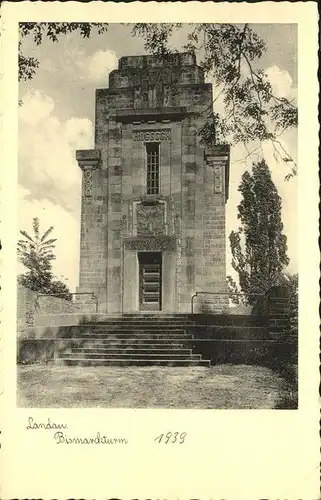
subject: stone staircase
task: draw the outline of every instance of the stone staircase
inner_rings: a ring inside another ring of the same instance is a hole
[[[154,365],[161,366],[204,366],[209,367],[211,363],[209,359],[203,359],[202,355],[193,353],[192,348],[193,333],[187,333],[187,328],[195,325],[188,315],[165,315],[148,314],[144,315],[128,315],[109,317],[98,322],[80,325],[73,327],[71,347],[56,358],[57,363],[67,365],[94,366],[150,366]]]

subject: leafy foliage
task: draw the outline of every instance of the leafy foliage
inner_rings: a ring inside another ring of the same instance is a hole
[[[56,23],[50,22],[48,23],[24,22],[19,24],[19,32],[20,36],[19,49],[19,80],[27,80],[33,78],[36,71],[39,66],[39,62],[36,58],[23,55],[21,51],[22,47],[21,42],[24,38],[29,37],[33,40],[36,45],[40,45],[45,37],[54,42],[58,42],[61,36],[74,32],[78,32],[84,39],[89,38],[95,29],[100,35],[108,30],[108,24],[100,23],[68,23],[64,22]]]
[[[36,58],[32,57],[27,57],[20,53],[19,56],[19,81],[23,80],[26,81],[32,78],[34,75],[36,71],[39,66],[39,62]],[[19,46],[20,48],[21,43],[20,41]]]
[[[145,41],[145,47],[147,51],[153,54],[161,56],[167,55],[173,52],[174,49],[169,46],[169,38],[172,34],[174,30],[184,26],[180,23],[135,23],[132,30],[133,35],[142,37]]]
[[[226,278],[227,285],[229,294],[229,297],[234,304],[238,306],[240,306],[247,305],[247,301],[245,296],[242,293],[242,292],[233,278],[229,275]]]
[[[256,300],[255,294],[265,293],[272,285],[281,284],[284,280],[284,268],[288,265],[289,261],[287,254],[287,239],[283,232],[283,224],[281,218],[281,199],[273,182],[267,163],[263,160],[253,165],[252,174],[246,171],[243,175],[239,190],[242,194],[242,199],[238,207],[238,217],[243,225],[236,231],[232,231],[229,236],[232,255],[232,267],[238,272],[240,288],[245,293],[249,304],[253,304]]]
[[[54,295],[71,301],[72,296],[67,287],[63,282],[54,279],[52,271],[52,262],[55,258],[54,251],[56,239],[50,237],[53,230],[53,226],[49,227],[41,236],[38,218],[33,218],[33,236],[31,236],[25,231],[21,229],[20,234],[24,237],[19,239],[17,247],[18,259],[28,270],[25,274],[20,275],[18,279],[21,284],[34,291],[41,293]]]
[[[282,146],[278,138],[285,130],[297,126],[298,120],[297,104],[274,94],[270,81],[262,69],[257,68],[256,64],[267,49],[265,43],[249,25],[223,24],[213,24],[189,24],[190,30],[185,50],[199,56],[200,64],[203,68],[206,75],[213,79],[214,85],[218,90],[218,94],[214,99],[214,104],[217,99],[222,98],[225,112],[221,115],[212,111],[212,107],[206,111],[207,121],[199,132],[204,144],[210,145],[222,142],[250,144],[254,141],[272,141],[277,157],[285,162],[291,162],[293,168],[287,178],[296,174],[297,167],[292,157]],[[176,52],[170,46],[170,37],[174,30],[181,28],[182,24],[136,24],[133,31],[137,35],[142,36],[145,41],[145,48],[150,52],[160,55],[165,55],[171,52]]]

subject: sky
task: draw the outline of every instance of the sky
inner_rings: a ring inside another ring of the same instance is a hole
[[[20,83],[19,93],[23,103],[19,110],[19,228],[31,231],[33,217],[39,217],[42,230],[54,225],[54,235],[57,239],[54,273],[74,291],[78,283],[80,220],[81,173],[75,159],[75,149],[94,148],[93,135],[95,101],[95,89],[108,87],[108,73],[117,67],[117,61],[121,56],[145,54],[143,39],[131,36],[131,26],[111,24],[107,33],[100,35],[95,34],[89,39],[83,40],[80,35],[74,33],[62,37],[57,44],[46,39],[38,47],[29,39],[23,39],[22,50],[25,55],[36,57],[39,61],[39,68],[32,80]],[[288,24],[258,24],[250,26],[267,42],[267,50],[257,65],[268,73],[275,94],[292,99],[297,96],[297,39],[296,26]],[[288,239],[289,272],[297,272],[297,178],[285,182],[285,176],[289,171],[289,166],[276,160],[271,143],[263,146],[263,152],[282,200],[282,216],[285,233]],[[226,206],[227,242],[227,274],[232,274],[228,237],[230,231],[238,228],[237,207],[241,197],[238,188],[243,173],[258,157],[255,153],[246,159],[247,152],[241,144],[231,148],[230,182],[230,195]],[[282,134],[282,143],[293,158],[297,159],[297,133],[293,130]],[[172,46],[178,49],[185,43],[187,28],[174,33]],[[223,112],[223,106],[218,99],[213,111]]]

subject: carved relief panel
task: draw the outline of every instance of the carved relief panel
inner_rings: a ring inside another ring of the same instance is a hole
[[[222,163],[220,164],[216,164],[214,167],[214,192],[217,193],[222,193],[223,186],[222,177],[222,173],[223,165]]]
[[[129,204],[128,209],[128,217],[124,215],[126,219],[126,227],[123,228],[125,233],[129,236],[144,236],[173,235],[177,234],[178,229],[177,224],[179,221],[179,215],[174,213],[174,204],[171,197],[157,197],[156,199],[152,197],[145,197],[147,198],[132,199]]]
[[[229,172],[228,171],[229,163],[229,146],[225,145],[218,145],[213,147],[208,151],[205,152],[205,158],[207,166],[213,169],[213,194],[225,194],[225,201],[227,200],[228,194],[228,188],[226,193],[225,190],[225,171]]]
[[[144,108],[152,108],[160,106],[170,106],[171,82],[171,69],[162,68],[161,70],[158,69],[150,72],[142,78],[141,85],[137,85],[136,89],[134,89],[134,107],[137,108],[143,107]],[[139,86],[141,90],[137,90]]]
[[[142,98],[141,87],[136,87],[134,90],[133,102],[134,108],[134,109],[138,109],[142,107]]]
[[[137,203],[136,206],[136,229],[137,235],[155,235],[166,234],[165,206],[164,202],[150,205],[143,203]]]
[[[225,164],[223,160],[212,158],[208,158],[207,161],[207,165],[213,169],[214,177],[214,181],[213,190],[215,194],[218,194],[223,192],[223,170],[225,166]]]
[[[163,106],[165,107],[170,106],[170,87],[169,85],[165,85],[163,88]]]
[[[88,169],[84,169],[83,175],[84,181],[84,196],[87,198],[92,196],[92,189],[93,185],[92,176],[92,169],[90,168],[86,168]]]

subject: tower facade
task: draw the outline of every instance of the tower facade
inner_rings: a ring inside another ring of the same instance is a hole
[[[82,172],[82,191],[79,292],[94,292],[99,300],[99,312],[116,313],[190,313],[192,296],[197,292],[203,309],[214,312],[224,312],[228,304],[226,292],[225,205],[228,194],[229,146],[218,146],[208,149],[201,145],[198,132],[212,108],[212,85],[204,82],[204,76],[193,55],[182,53],[170,56],[165,62],[154,56],[139,56],[121,57],[119,67],[109,74],[109,88],[96,90],[95,149],[76,151],[76,157]]]

